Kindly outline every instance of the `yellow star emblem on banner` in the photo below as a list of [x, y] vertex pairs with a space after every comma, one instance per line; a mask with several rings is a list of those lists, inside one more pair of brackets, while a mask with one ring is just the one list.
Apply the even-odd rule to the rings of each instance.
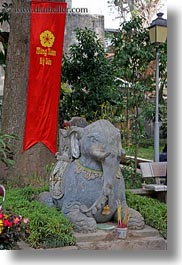
[[47, 47], [49, 48], [53, 46], [55, 40], [55, 36], [54, 35], [51, 31], [47, 30], [43, 31], [40, 35], [40, 42], [43, 47]]

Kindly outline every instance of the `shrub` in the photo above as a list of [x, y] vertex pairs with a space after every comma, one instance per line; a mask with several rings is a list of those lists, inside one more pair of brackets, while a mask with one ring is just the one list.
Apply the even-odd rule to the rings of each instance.
[[15, 189], [7, 190], [6, 196], [6, 200], [4, 204], [4, 208], [10, 211], [14, 210], [15, 214], [17, 213], [23, 216], [26, 216], [29, 220], [29, 235], [26, 240], [32, 247], [36, 248], [43, 247], [41, 248], [52, 247], [57, 247], [75, 244], [75, 239], [72, 233], [73, 231], [73, 226], [70, 222], [60, 211], [53, 207], [49, 207], [35, 200], [37, 195], [40, 193], [40, 189], [36, 189], [31, 187], [27, 187], [23, 189]]
[[146, 224], [151, 226], [157, 229], [162, 236], [166, 239], [167, 237], [167, 205], [155, 199], [150, 198], [132, 194], [130, 192], [126, 192], [126, 195], [128, 206], [140, 212], [143, 217], [144, 217], [145, 221]]
[[105, 102], [109, 102], [111, 105], [115, 105], [115, 102], [121, 102], [118, 100], [119, 96], [117, 89], [113, 87], [113, 70], [111, 64], [106, 57], [105, 51], [103, 46], [95, 32], [87, 28], [81, 29], [77, 28], [75, 31], [77, 42], [70, 46], [68, 55], [63, 56], [62, 71], [62, 81], [67, 84], [67, 86], [63, 85], [63, 89], [61, 94], [60, 109], [61, 125], [63, 125], [63, 120], [70, 120], [74, 116], [78, 116], [85, 117], [89, 121], [97, 119], [101, 114], [101, 110], [100, 106]]
[[122, 169], [122, 173], [125, 181], [125, 185], [126, 189], [130, 189], [141, 188], [142, 180], [142, 175], [139, 173], [136, 174], [136, 178], [134, 179], [135, 170], [133, 166], [131, 165], [127, 166], [123, 166]]

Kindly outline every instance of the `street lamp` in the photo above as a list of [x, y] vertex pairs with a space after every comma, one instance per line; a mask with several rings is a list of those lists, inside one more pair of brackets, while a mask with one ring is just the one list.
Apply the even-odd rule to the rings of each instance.
[[149, 33], [151, 44], [153, 44], [156, 48], [156, 88], [155, 95], [156, 93], [155, 102], [155, 116], [154, 135], [154, 160], [155, 162], [159, 162], [159, 106], [158, 108], [159, 102], [159, 45], [163, 43], [165, 43], [167, 35], [167, 20], [161, 17], [164, 15], [161, 12], [157, 14], [157, 18], [154, 20], [152, 22], [148, 29], [149, 29]]

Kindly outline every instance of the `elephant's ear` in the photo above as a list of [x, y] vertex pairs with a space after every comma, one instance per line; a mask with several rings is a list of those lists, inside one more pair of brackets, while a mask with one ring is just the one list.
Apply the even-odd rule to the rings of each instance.
[[58, 160], [62, 159], [66, 157], [70, 160], [72, 159], [71, 150], [71, 142], [70, 137], [67, 137], [67, 130], [63, 129], [59, 129], [59, 150], [57, 154], [56, 155], [56, 156]]
[[78, 137], [77, 133], [73, 133], [72, 135], [71, 133], [71, 151], [72, 157], [77, 158], [79, 158], [80, 154], [80, 150]]
[[72, 157], [77, 158], [79, 158], [80, 154], [80, 147], [79, 140], [81, 137], [82, 133], [84, 129], [76, 126], [73, 126], [69, 132], [68, 135], [70, 136], [71, 142], [71, 151]]

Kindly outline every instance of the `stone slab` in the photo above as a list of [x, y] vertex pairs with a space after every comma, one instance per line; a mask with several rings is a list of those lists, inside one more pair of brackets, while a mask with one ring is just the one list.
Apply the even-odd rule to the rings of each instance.
[[116, 250], [129, 249], [142, 250], [140, 249], [147, 250], [166, 250], [167, 248], [167, 243], [165, 239], [161, 237], [158, 231], [158, 230], [146, 225], [143, 230], [128, 230], [128, 232], [127, 239], [124, 240], [116, 238], [115, 230], [108, 231], [106, 230], [97, 230], [96, 232], [80, 233], [74, 233], [74, 234], [76, 238], [76, 246], [77, 244], [79, 250]]
[[[76, 238], [76, 246], [70, 246], [57, 248], [45, 249], [38, 249], [44, 251], [46, 250], [51, 251], [62, 251], [85, 250], [124, 250], [128, 249], [139, 250], [167, 250], [167, 241], [163, 238], [159, 234], [158, 230], [146, 225], [143, 230], [128, 230], [127, 239], [123, 240], [121, 239], [117, 239], [115, 234], [115, 230], [98, 230], [94, 232], [82, 233], [75, 232], [74, 235]], [[25, 243], [20, 241], [19, 246], [19, 250], [32, 250], [32, 248]]]
[[81, 242], [77, 243], [78, 249], [83, 250], [124, 250], [128, 249], [141, 250], [166, 250], [167, 248], [165, 240], [159, 237], [153, 238], [155, 237], [148, 237], [144, 239], [141, 238], [136, 240], [137, 239], [132, 240], [128, 239], [124, 240], [120, 240], [120, 239], [112, 241], [101, 241], [85, 242]]
[[[98, 228], [98, 230], [94, 232], [82, 233], [74, 233], [74, 235], [76, 238], [77, 242], [85, 242], [94, 240], [95, 241], [103, 241], [114, 240], [116, 239], [115, 232], [114, 230], [99, 230]], [[142, 238], [154, 236], [160, 236], [158, 230], [155, 229], [149, 226], [145, 225], [144, 229], [140, 230], [128, 230], [128, 237], [132, 239], [133, 238]]]

